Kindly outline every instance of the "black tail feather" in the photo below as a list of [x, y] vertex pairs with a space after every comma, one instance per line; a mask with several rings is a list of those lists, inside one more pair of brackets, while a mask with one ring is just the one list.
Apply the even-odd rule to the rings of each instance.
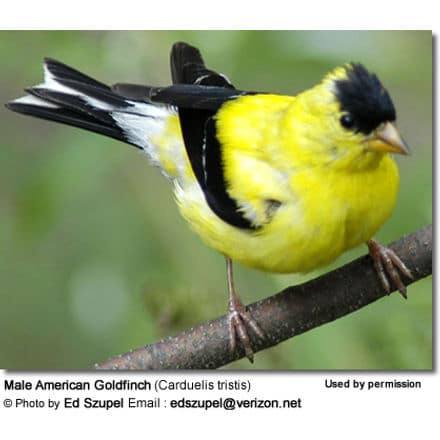
[[129, 142], [125, 137], [121, 129], [114, 125], [112, 126], [104, 124], [100, 121], [90, 116], [73, 111], [67, 108], [59, 108], [38, 106], [30, 104], [18, 103], [11, 102], [6, 104], [7, 108], [15, 112], [47, 120], [53, 121], [80, 128], [100, 134], [131, 144], [140, 149], [140, 147]]
[[39, 118], [58, 122], [105, 135], [141, 148], [130, 141], [122, 129], [117, 124], [112, 116], [114, 112], [128, 110], [135, 105], [113, 92], [110, 87], [58, 61], [45, 57], [46, 83], [25, 89], [30, 96], [18, 99], [7, 104], [6, 107], [15, 112]]
[[102, 102], [109, 106], [122, 109], [132, 107], [133, 105], [127, 102], [125, 98], [116, 94], [112, 91], [110, 87], [102, 88], [88, 83], [82, 82], [76, 80], [72, 80], [61, 78], [57, 78], [57, 82], [86, 96], [89, 98], [92, 98]]
[[89, 117], [95, 119], [97, 123], [99, 122], [110, 126], [114, 125], [114, 121], [108, 113], [86, 104], [79, 96], [63, 93], [40, 87], [37, 87], [26, 89], [29, 94], [40, 98], [46, 102], [54, 104], [63, 110], [68, 110], [73, 113], [76, 113], [79, 118], [89, 119]]
[[48, 57], [44, 57], [44, 63], [46, 67], [53, 76], [58, 79], [72, 80], [81, 83], [88, 84], [97, 88], [105, 89], [110, 91], [110, 87], [103, 83], [102, 83], [87, 75], [61, 62]]

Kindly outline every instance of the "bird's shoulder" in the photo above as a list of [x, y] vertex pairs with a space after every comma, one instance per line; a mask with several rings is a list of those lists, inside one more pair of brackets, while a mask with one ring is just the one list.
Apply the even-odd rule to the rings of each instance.
[[270, 94], [257, 94], [239, 97], [224, 104], [215, 115], [215, 135], [221, 147], [221, 165], [228, 193], [238, 204], [247, 217], [252, 219], [253, 224], [263, 225], [270, 221], [275, 213], [282, 205], [290, 202], [293, 197], [289, 186], [289, 175], [293, 167], [287, 162], [286, 148], [288, 148], [283, 137], [283, 128], [286, 109], [294, 102], [294, 97]]
[[216, 134], [224, 149], [245, 151], [249, 154], [257, 157], [270, 159], [277, 149], [282, 148], [284, 126], [286, 122], [286, 113], [294, 101], [295, 97], [273, 94], [253, 94], [240, 96], [223, 104], [215, 114], [216, 128]]

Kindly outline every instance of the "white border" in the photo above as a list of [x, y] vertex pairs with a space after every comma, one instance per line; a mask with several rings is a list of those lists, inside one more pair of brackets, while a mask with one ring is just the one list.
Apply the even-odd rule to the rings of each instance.
[[[322, 384], [325, 377], [338, 378], [343, 381], [355, 375], [348, 373], [331, 373], [303, 374], [271, 373], [247, 375], [236, 373], [242, 377], [250, 377], [261, 396], [282, 395], [303, 396], [304, 409], [296, 412], [253, 410], [248, 412], [200, 411], [153, 412], [129, 411], [114, 412], [98, 411], [67, 411], [57, 413], [43, 410], [4, 410], [2, 403], [5, 392], [0, 392], [1, 433], [3, 438], [21, 438], [25, 436], [48, 439], [63, 438], [116, 438], [135, 434], [146, 437], [159, 435], [198, 438], [238, 437], [242, 435], [256, 439], [277, 436], [298, 438], [304, 434], [309, 438], [367, 439], [376, 438], [396, 438], [400, 440], [427, 437], [437, 430], [438, 396], [439, 374], [408, 374], [413, 380], [420, 379], [423, 384], [423, 391], [379, 390], [363, 395], [353, 390], [326, 391]], [[1, 29], [254, 29], [431, 29], [438, 35], [439, 20], [432, 1], [402, 2], [387, 2], [375, 0], [359, 2], [345, 0], [293, 2], [280, 1], [263, 2], [261, 8], [254, 2], [202, 2], [152, 1], [96, 2], [80, 0], [63, 4], [47, 0], [32, 3], [20, 1], [8, 2], [3, 6], [0, 18]], [[18, 375], [1, 371], [0, 380], [14, 376], [30, 379], [43, 376], [39, 373]], [[107, 373], [106, 378], [121, 378], [126, 376]], [[81, 377], [94, 379], [98, 375], [83, 373]], [[57, 376], [60, 380], [69, 374], [58, 373], [47, 377]]]

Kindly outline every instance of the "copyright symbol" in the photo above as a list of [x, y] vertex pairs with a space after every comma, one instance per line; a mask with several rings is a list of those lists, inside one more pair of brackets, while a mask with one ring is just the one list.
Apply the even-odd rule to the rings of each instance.
[[13, 402], [12, 401], [11, 399], [4, 399], [3, 403], [4, 407], [8, 408], [11, 407], [12, 407]]

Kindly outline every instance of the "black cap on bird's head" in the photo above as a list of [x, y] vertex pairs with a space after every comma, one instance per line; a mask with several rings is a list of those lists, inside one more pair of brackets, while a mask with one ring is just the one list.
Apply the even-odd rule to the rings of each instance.
[[344, 75], [338, 75], [334, 82], [334, 91], [343, 114], [340, 120], [342, 126], [349, 130], [369, 136], [369, 149], [373, 151], [388, 152], [403, 154], [409, 154], [408, 147], [399, 134], [393, 123], [396, 119], [396, 113], [394, 105], [388, 92], [375, 74], [371, 73], [360, 63], [351, 63], [344, 66]]
[[396, 117], [395, 108], [387, 90], [383, 87], [380, 81], [376, 75], [369, 72], [362, 64], [356, 63], [352, 63], [345, 66], [346, 77], [335, 80], [335, 92], [341, 107], [341, 110], [347, 113], [352, 119], [353, 129], [364, 134], [369, 134], [382, 123], [395, 121]]

